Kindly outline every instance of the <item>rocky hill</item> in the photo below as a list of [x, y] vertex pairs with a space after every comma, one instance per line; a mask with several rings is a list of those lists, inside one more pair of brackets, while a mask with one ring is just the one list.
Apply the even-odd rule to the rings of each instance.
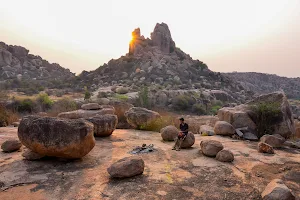
[[289, 98], [298, 99], [300, 99], [300, 78], [292, 78], [282, 77], [275, 75], [271, 74], [257, 73], [253, 72], [249, 72], [243, 73], [236, 72], [232, 73], [228, 73], [224, 74], [226, 76], [231, 79], [233, 79], [239, 82], [243, 87], [246, 91], [252, 91], [258, 94], [268, 93], [280, 90], [283, 90]]
[[208, 93], [213, 96], [225, 96], [225, 100], [240, 101], [244, 101], [247, 95], [245, 94], [242, 86], [230, 78], [219, 73], [211, 71], [206, 64], [201, 61], [192, 59], [191, 56], [183, 52], [176, 44], [173, 40], [167, 24], [163, 23], [158, 23], [151, 34], [151, 38], [146, 38], [140, 34], [139, 27], [132, 32], [132, 40], [129, 45], [129, 50], [127, 54], [117, 59], [111, 59], [108, 63], [101, 66], [97, 69], [89, 72], [85, 71], [81, 73], [78, 85], [88, 85], [95, 89], [100, 87], [118, 85], [128, 86], [132, 91], [144, 85], [156, 87], [161, 91], [177, 91], [181, 90], [188, 91], [199, 91]]
[[55, 63], [52, 64], [38, 56], [29, 54], [29, 50], [25, 48], [20, 46], [8, 45], [3, 42], [0, 42], [0, 79], [1, 83], [6, 85], [6, 87], [10, 88], [21, 87], [23, 82], [30, 82], [38, 85], [54, 87], [58, 86], [57, 83], [64, 82], [67, 80], [75, 77], [75, 74], [71, 73], [70, 70], [62, 67], [59, 64]]

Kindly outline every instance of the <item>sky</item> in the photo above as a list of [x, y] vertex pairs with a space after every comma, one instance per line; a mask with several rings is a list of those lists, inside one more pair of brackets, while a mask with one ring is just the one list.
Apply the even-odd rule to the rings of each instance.
[[128, 52], [131, 33], [138, 26], [145, 37], [149, 37], [156, 24], [163, 22], [168, 24], [173, 38], [177, 46], [194, 58], [203, 61], [212, 71], [229, 72], [235, 71], [242, 72], [260, 72], [292, 77], [300, 77], [300, 0], [187, 0], [183, 1], [171, 0], [108, 0], [104, 1], [98, 0], [0, 0], [0, 40], [8, 44], [24, 46], [33, 54], [39, 55], [50, 62], [55, 62], [77, 74], [84, 70], [93, 70], [112, 59], [116, 59]]

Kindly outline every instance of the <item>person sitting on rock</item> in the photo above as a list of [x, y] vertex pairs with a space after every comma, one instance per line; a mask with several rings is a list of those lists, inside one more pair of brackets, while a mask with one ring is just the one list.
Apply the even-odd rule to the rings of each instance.
[[172, 149], [173, 150], [180, 151], [180, 150], [182, 143], [186, 137], [188, 133], [188, 128], [189, 128], [188, 124], [184, 122], [184, 118], [180, 118], [179, 121], [180, 119], [180, 130], [181, 130], [178, 134], [178, 135], [175, 139], [175, 143]]

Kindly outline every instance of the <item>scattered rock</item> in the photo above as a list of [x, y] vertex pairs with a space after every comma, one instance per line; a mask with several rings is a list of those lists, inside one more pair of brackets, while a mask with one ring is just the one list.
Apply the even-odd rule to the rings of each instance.
[[261, 142], [259, 142], [258, 145], [258, 151], [262, 153], [265, 153], [274, 154], [274, 150], [272, 146], [268, 144]]
[[201, 141], [200, 146], [203, 154], [210, 157], [215, 157], [219, 151], [220, 151], [224, 148], [222, 144], [221, 143], [221, 142], [214, 140], [203, 140], [205, 141]]
[[214, 134], [214, 128], [210, 126], [206, 125], [201, 125], [199, 131], [199, 133], [203, 136], [213, 136]]
[[93, 124], [89, 122], [82, 119], [77, 119], [73, 120], [48, 117], [30, 116], [25, 116], [22, 120], [18, 129], [18, 136], [23, 145], [29, 149], [41, 155], [58, 157], [65, 158], [80, 158], [84, 156], [90, 152], [95, 145], [94, 130]]
[[276, 135], [265, 135], [262, 137], [260, 139], [261, 142], [268, 144], [273, 147], [278, 148], [278, 147], [282, 147], [283, 143], [285, 142], [285, 138], [284, 138], [280, 135], [278, 134], [274, 134]]
[[129, 124], [135, 128], [140, 128], [160, 118], [161, 117], [160, 114], [154, 111], [149, 110], [145, 108], [137, 107], [132, 107], [134, 108], [130, 108], [127, 112], [126, 110], [125, 115]]
[[81, 109], [86, 110], [100, 110], [100, 105], [97, 103], [90, 103], [86, 104], [83, 104], [81, 107]]
[[44, 157], [44, 156], [34, 152], [30, 150], [26, 150], [26, 151], [22, 153], [22, 157], [23, 155], [24, 159], [29, 160], [38, 160]]
[[107, 170], [111, 177], [114, 178], [126, 178], [142, 174], [144, 171], [144, 162], [142, 158], [134, 156], [130, 157], [127, 157], [119, 160], [111, 165]]
[[186, 137], [184, 141], [182, 143], [181, 148], [183, 148], [183, 149], [192, 147], [195, 142], [195, 138], [193, 133], [191, 132], [189, 132]]
[[265, 189], [262, 193], [261, 195], [263, 200], [295, 200], [295, 196], [294, 196], [289, 188], [284, 184], [282, 180], [278, 179], [274, 179], [267, 185]]
[[225, 121], [220, 121], [216, 122], [216, 123], [214, 127], [214, 130], [215, 134], [220, 135], [229, 135], [229, 136], [234, 134], [235, 132], [235, 130], [233, 126], [227, 122]]
[[94, 117], [90, 118], [87, 118], [88, 121], [94, 124], [94, 135], [96, 136], [103, 137], [111, 135], [116, 128], [117, 122], [118, 124], [118, 119], [116, 115], [107, 114], [105, 115], [98, 115]]
[[163, 128], [160, 130], [161, 136], [164, 141], [174, 141], [174, 140], [178, 135], [179, 131], [175, 126], [171, 125], [167, 126]]
[[10, 140], [6, 140], [1, 146], [1, 148], [4, 152], [8, 152], [7, 153], [16, 151], [20, 149], [22, 145], [20, 141], [19, 140], [11, 139]]
[[222, 162], [232, 162], [234, 159], [234, 155], [231, 151], [223, 149], [224, 150], [219, 151], [216, 156], [216, 159]]
[[114, 114], [114, 109], [108, 108], [102, 108], [104, 109], [96, 110], [78, 110], [67, 112], [59, 113], [58, 116], [60, 118], [73, 119], [77, 119], [84, 118], [84, 119], [96, 116], [97, 115]]

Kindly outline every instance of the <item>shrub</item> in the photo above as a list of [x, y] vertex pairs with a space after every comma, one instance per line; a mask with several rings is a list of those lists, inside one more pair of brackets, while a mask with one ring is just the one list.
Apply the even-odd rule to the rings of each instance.
[[279, 122], [282, 118], [283, 117], [280, 108], [280, 104], [276, 102], [264, 102], [262, 103], [256, 104], [251, 106], [251, 110], [255, 113], [255, 117], [254, 121], [255, 121], [257, 126], [258, 136], [261, 137], [266, 134], [273, 134], [274, 129], [273, 125]]
[[57, 116], [59, 113], [64, 112], [72, 111], [77, 109], [77, 105], [75, 101], [69, 98], [63, 98], [55, 102], [54, 103], [51, 110], [49, 112], [51, 116]]
[[40, 93], [37, 98], [37, 101], [41, 107], [43, 111], [45, 111], [51, 108], [54, 102], [50, 99], [47, 93]]
[[169, 125], [175, 125], [175, 120], [178, 120], [170, 116], [162, 116], [162, 117], [155, 120], [153, 120], [149, 123], [142, 126], [138, 127], [138, 129], [143, 130], [150, 131], [154, 131], [158, 132], [163, 128]]
[[136, 102], [137, 106], [141, 107], [150, 108], [151, 106], [151, 104], [149, 98], [149, 89], [147, 86], [143, 87], [142, 87], [138, 93], [137, 104]]
[[6, 109], [5, 106], [4, 106], [0, 104], [0, 127], [1, 127], [9, 125], [14, 122], [18, 121], [18, 116], [15, 112], [14, 114], [13, 112]]
[[181, 111], [189, 110], [191, 109], [193, 104], [195, 103], [195, 99], [189, 96], [185, 95], [179, 95], [173, 99], [173, 105], [174, 109]]
[[115, 98], [122, 101], [128, 101], [128, 96], [120, 94], [115, 94]]
[[84, 96], [84, 100], [89, 100], [91, 98], [91, 94], [88, 90], [86, 86], [84, 87], [85, 91]]
[[194, 104], [192, 108], [192, 112], [198, 115], [205, 115], [207, 113], [205, 107], [201, 104], [197, 104], [199, 103], [195, 104]]
[[32, 113], [36, 111], [37, 111], [37, 105], [33, 100], [29, 99], [23, 99], [25, 100], [18, 101], [18, 100], [15, 102], [15, 106], [16, 110], [20, 113]]
[[219, 109], [223, 107], [220, 107], [222, 106], [216, 105], [211, 107], [211, 112], [210, 110], [211, 114], [216, 115], [217, 114]]

